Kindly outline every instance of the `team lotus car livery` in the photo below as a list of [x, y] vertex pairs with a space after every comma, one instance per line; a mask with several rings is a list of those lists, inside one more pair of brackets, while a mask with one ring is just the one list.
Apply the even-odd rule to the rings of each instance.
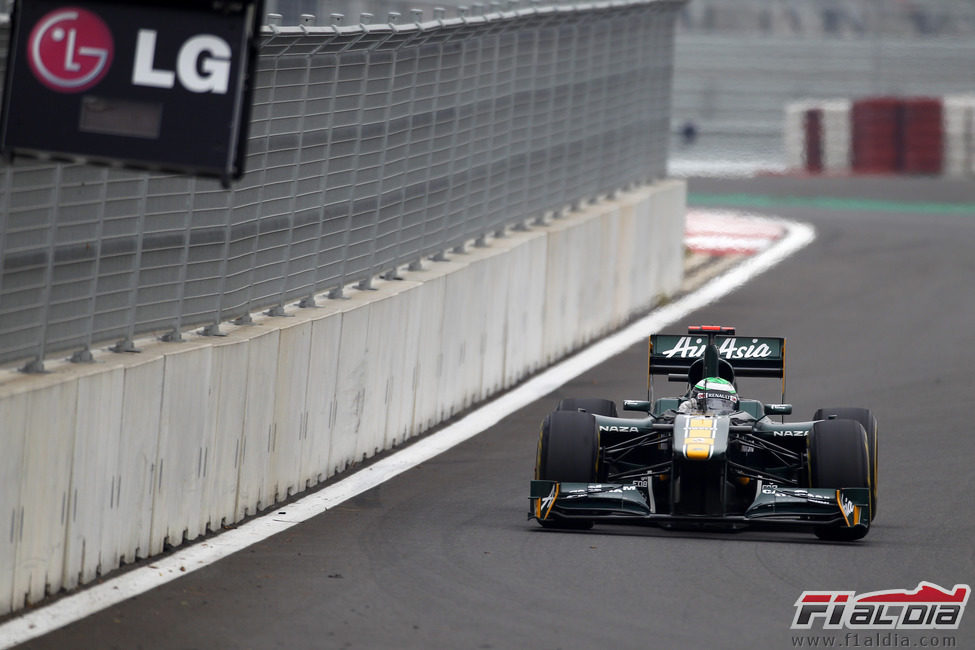
[[[529, 516], [548, 529], [588, 529], [596, 522], [648, 523], [666, 527], [808, 529], [824, 540], [851, 541], [865, 537], [877, 511], [877, 420], [868, 408], [820, 408], [809, 421], [785, 423], [784, 416], [792, 414], [792, 406], [785, 403], [785, 338], [739, 337], [731, 327], [693, 326], [686, 335], [657, 334], [650, 337], [648, 400], [624, 400], [624, 410], [644, 413], [636, 418], [618, 417], [615, 402], [605, 399], [563, 399], [543, 423], [536, 453], [535, 480], [531, 481]], [[766, 404], [754, 399], [737, 398], [738, 377], [768, 377], [782, 380], [782, 403]], [[653, 398], [653, 376], [666, 375], [669, 381], [685, 383], [688, 391], [678, 397]]]

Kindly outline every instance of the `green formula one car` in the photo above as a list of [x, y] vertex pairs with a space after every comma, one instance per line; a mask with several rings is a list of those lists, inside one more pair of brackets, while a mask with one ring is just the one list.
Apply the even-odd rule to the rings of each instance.
[[[766, 377], [782, 379], [782, 402], [785, 396], [785, 338], [736, 337], [734, 327], [690, 326], [687, 335], [654, 335], [650, 337], [648, 400], [625, 400], [623, 409], [646, 414], [636, 418], [618, 418], [615, 402], [604, 399], [563, 399], [543, 423], [537, 449], [535, 479], [531, 483], [529, 516], [547, 528], [586, 529], [596, 521], [643, 522], [667, 527], [766, 528], [807, 528], [824, 540], [851, 541], [865, 536], [877, 510], [877, 420], [867, 408], [820, 408], [810, 421], [787, 423], [771, 418], [792, 414], [791, 404], [767, 404], [737, 396], [737, 377]], [[653, 399], [653, 375], [667, 375], [669, 380], [687, 384], [687, 391], [679, 397]]]

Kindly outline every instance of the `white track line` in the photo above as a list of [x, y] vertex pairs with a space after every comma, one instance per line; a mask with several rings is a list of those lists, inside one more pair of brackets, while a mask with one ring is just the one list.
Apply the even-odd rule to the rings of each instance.
[[475, 436], [499, 422], [502, 418], [548, 394], [573, 378], [678, 320], [729, 293], [811, 242], [815, 236], [813, 228], [806, 224], [782, 221], [787, 233], [766, 250], [746, 260], [723, 275], [708, 282], [701, 288], [653, 312], [622, 330], [596, 343], [474, 411], [460, 420], [317, 492], [200, 543], [190, 545], [156, 561], [18, 616], [0, 626], [0, 648], [6, 649], [59, 628], [206, 566], [320, 514]]

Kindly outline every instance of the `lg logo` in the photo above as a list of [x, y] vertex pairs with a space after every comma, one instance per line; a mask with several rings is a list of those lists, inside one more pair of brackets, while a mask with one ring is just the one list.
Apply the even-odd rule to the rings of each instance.
[[31, 32], [28, 43], [28, 57], [31, 69], [40, 82], [52, 90], [63, 92], [81, 92], [97, 84], [107, 73], [112, 61], [114, 46], [112, 36], [107, 26], [97, 15], [83, 9], [67, 8], [52, 12], [43, 17]]
[[[114, 57], [114, 42], [109, 28], [99, 16], [87, 10], [72, 7], [56, 10], [45, 15], [33, 29], [28, 40], [28, 58], [35, 77], [48, 88], [63, 93], [81, 92], [97, 85], [109, 71]], [[140, 29], [137, 36], [130, 80], [132, 85], [168, 89], [174, 88], [177, 80], [183, 88], [194, 93], [226, 94], [229, 88], [232, 59], [232, 51], [228, 43], [220, 37], [208, 34], [196, 35], [185, 41], [179, 50], [173, 71], [157, 66], [156, 57], [157, 29]]]
[[174, 88], [176, 76], [182, 85], [189, 91], [197, 93], [211, 92], [217, 94], [226, 94], [230, 81], [231, 51], [230, 46], [221, 38], [211, 35], [197, 35], [187, 40], [180, 49], [177, 58], [175, 72], [154, 67], [157, 34], [155, 30], [141, 29], [138, 35], [132, 79], [134, 85], [164, 88]]

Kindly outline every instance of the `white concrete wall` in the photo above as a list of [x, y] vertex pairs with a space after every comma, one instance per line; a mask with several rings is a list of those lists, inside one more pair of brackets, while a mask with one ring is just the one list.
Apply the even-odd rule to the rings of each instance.
[[289, 308], [287, 317], [255, 316], [254, 326], [222, 325], [226, 337], [205, 337], [186, 332], [184, 343], [137, 341], [141, 354], [97, 353], [93, 365], [46, 361], [50, 374], [35, 376], [0, 369], [0, 473], [0, 614], [20, 608], [62, 588], [69, 589], [136, 559], [146, 557], [252, 515], [371, 456], [399, 444], [626, 322], [628, 318], [678, 290], [682, 276], [685, 187], [681, 181], [664, 181], [567, 214], [545, 226], [515, 232], [405, 274], [403, 280], [375, 280], [375, 291], [350, 290], [345, 300], [321, 300], [318, 309]]

